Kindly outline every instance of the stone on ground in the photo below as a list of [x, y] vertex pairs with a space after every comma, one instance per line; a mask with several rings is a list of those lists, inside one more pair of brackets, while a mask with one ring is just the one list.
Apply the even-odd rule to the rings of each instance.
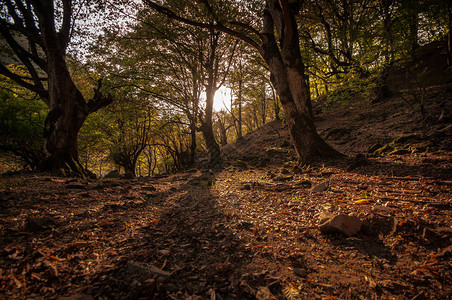
[[339, 233], [344, 234], [348, 236], [352, 236], [359, 232], [361, 228], [363, 222], [359, 218], [355, 216], [351, 216], [344, 214], [323, 214], [320, 218], [320, 223], [319, 228], [321, 232], [325, 234], [332, 233]]

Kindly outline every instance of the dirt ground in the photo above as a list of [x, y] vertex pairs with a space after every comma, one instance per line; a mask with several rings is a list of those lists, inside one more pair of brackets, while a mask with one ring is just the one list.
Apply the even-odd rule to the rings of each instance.
[[[326, 140], [350, 158], [298, 166], [285, 128], [281, 123], [273, 122], [244, 137], [241, 141], [223, 148], [225, 167], [220, 170], [195, 169], [171, 175], [125, 179], [87, 180], [29, 173], [6, 174], [0, 177], [0, 298], [7, 299], [328, 299], [450, 299], [452, 292], [452, 214], [452, 169], [450, 116], [443, 114], [450, 105], [442, 90], [431, 92], [428, 104], [429, 120], [420, 123], [417, 113], [391, 99], [378, 104], [341, 107], [318, 115], [318, 130]], [[323, 213], [355, 215], [363, 222], [359, 232], [351, 236], [338, 233], [328, 234], [320, 232], [319, 223]]]

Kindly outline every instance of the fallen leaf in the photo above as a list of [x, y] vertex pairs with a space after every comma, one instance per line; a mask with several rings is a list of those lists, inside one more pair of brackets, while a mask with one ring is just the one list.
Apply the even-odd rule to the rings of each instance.
[[353, 202], [356, 204], [365, 204], [369, 203], [369, 200], [367, 199], [360, 199], [362, 200], [357, 200]]
[[49, 255], [48, 258], [52, 261], [58, 261], [59, 262], [65, 260], [52, 255]]

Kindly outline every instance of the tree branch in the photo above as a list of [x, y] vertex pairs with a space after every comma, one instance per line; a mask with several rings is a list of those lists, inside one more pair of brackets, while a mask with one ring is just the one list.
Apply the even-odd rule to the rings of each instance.
[[195, 21], [179, 16], [171, 10], [167, 8], [157, 4], [154, 1], [146, 0], [144, 2], [151, 8], [165, 15], [169, 18], [173, 19], [186, 24], [202, 28], [218, 30], [233, 36], [242, 40], [259, 51], [259, 53], [261, 49], [261, 45], [256, 42], [255, 40], [250, 37], [232, 29], [221, 24], [211, 24]]
[[72, 1], [70, 0], [63, 0], [63, 17], [62, 26], [60, 32], [58, 32], [58, 35], [60, 40], [60, 44], [62, 48], [62, 49], [66, 49], [69, 42], [70, 36], [71, 25], [72, 7]]
[[87, 102], [87, 113], [90, 114], [112, 103], [114, 100], [113, 96], [111, 94], [107, 94], [107, 96], [104, 96], [100, 91], [100, 90], [102, 86], [102, 79], [101, 79], [99, 80], [98, 81], [98, 87], [94, 89], [94, 97]]
[[9, 78], [21, 86], [34, 92], [37, 93], [46, 104], [49, 105], [48, 98], [48, 93], [42, 87], [42, 89], [34, 85], [23, 80], [22, 76], [16, 74], [12, 72], [6, 67], [2, 64], [0, 64], [0, 74], [5, 76]]

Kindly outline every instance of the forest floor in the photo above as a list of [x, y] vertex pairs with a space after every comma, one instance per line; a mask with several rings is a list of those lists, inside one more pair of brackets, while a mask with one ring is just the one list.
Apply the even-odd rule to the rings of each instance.
[[[418, 114], [395, 98], [372, 105], [366, 104], [339, 107], [320, 114], [317, 121], [319, 131], [326, 140], [351, 158], [298, 167], [286, 128], [280, 122], [272, 122], [222, 150], [227, 164], [222, 170], [197, 169], [170, 175], [124, 179], [85, 180], [30, 173], [7, 174], [0, 177], [0, 299], [13, 299], [311, 299], [450, 299], [452, 292], [452, 212], [452, 141], [451, 118], [442, 112], [449, 111], [450, 100], [444, 89], [432, 90], [427, 104], [428, 120], [420, 123]], [[338, 233], [324, 234], [319, 229], [321, 213], [354, 214], [363, 221], [362, 229], [351, 237]], [[372, 153], [354, 157], [376, 143]]]

